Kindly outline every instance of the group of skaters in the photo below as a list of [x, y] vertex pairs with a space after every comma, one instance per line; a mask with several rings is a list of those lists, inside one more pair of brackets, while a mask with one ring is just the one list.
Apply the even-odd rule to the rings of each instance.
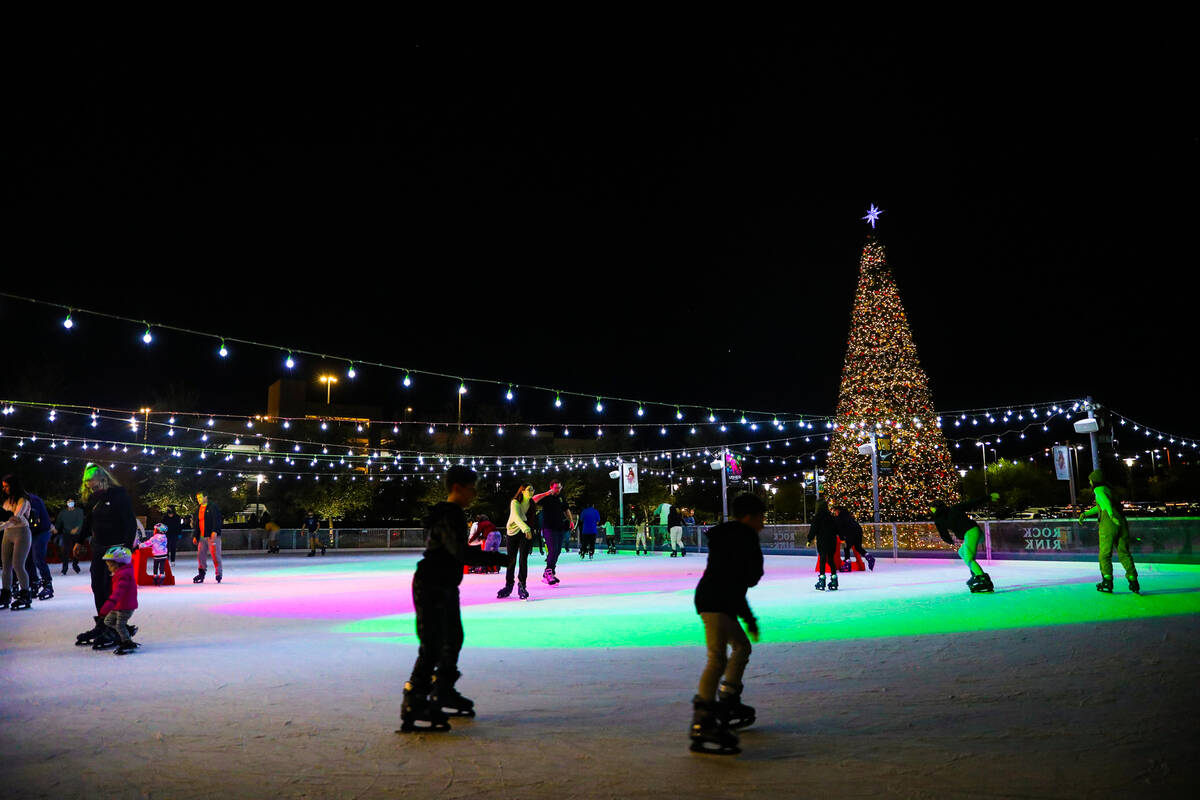
[[[514, 566], [518, 566], [518, 597], [526, 599], [527, 558], [534, 531], [529, 521], [531, 504], [542, 504], [542, 534], [550, 553], [543, 580], [552, 586], [559, 582], [553, 571], [558, 551], [560, 525], [573, 525], [571, 513], [562, 502], [560, 483], [538, 495], [530, 484], [521, 486], [511, 502], [507, 527], [508, 553], [468, 545], [468, 525], [464, 510], [476, 499], [476, 472], [458, 465], [446, 471], [447, 500], [435, 506], [425, 524], [427, 545], [411, 583], [420, 650], [404, 689], [399, 733], [450, 730], [449, 717], [475, 717], [474, 703], [455, 688], [460, 676], [458, 658], [464, 641], [458, 594], [465, 566], [507, 566], [506, 583], [497, 596], [507, 598], [513, 590]], [[755, 723], [756, 710], [742, 702], [743, 675], [760, 630], [745, 593], [763, 577], [763, 556], [758, 536], [765, 526], [766, 505], [751, 493], [733, 499], [730, 520], [707, 530], [709, 551], [706, 568], [695, 589], [694, 605], [704, 627], [707, 657], [692, 704], [691, 751], [730, 756], [740, 752], [737, 730]], [[1096, 588], [1102, 592], [1112, 592], [1111, 553], [1115, 546], [1133, 592], [1141, 591], [1129, 548], [1129, 526], [1100, 470], [1090, 475], [1097, 505], [1081, 514], [1080, 523], [1092, 515], [1099, 516], [1101, 581]], [[808, 538], [818, 543], [819, 589], [837, 589], [837, 575], [832, 569], [838, 539], [873, 568], [875, 559], [862, 549], [862, 529], [847, 508], [820, 504]], [[982, 503], [969, 501], [952, 506], [935, 500], [929, 508], [935, 527], [949, 544], [962, 539], [959, 555], [971, 571], [970, 592], [992, 592], [991, 580], [974, 559], [980, 536], [979, 526], [966, 512]]]

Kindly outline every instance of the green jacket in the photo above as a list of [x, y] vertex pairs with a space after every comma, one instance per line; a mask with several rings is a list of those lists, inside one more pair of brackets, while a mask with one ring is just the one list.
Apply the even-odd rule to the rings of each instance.
[[1093, 507], [1082, 512], [1079, 518], [1080, 524], [1089, 516], [1098, 516], [1101, 535], [1116, 536], [1123, 528], [1127, 528], [1128, 523], [1120, 507], [1113, 500], [1111, 489], [1106, 484], [1094, 487], [1096, 503]]

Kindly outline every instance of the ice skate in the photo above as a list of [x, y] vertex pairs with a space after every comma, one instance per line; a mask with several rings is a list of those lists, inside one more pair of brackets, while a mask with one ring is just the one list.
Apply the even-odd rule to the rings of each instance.
[[836, 573], [832, 573], [829, 578], [828, 591], [838, 591], [838, 576]]
[[987, 573], [983, 573], [978, 576], [975, 586], [971, 591], [978, 593], [990, 593], [995, 590], [989, 575]]
[[524, 582], [518, 585], [518, 598], [521, 600], [529, 600], [529, 594], [526, 588]]
[[222, 579], [222, 573], [218, 572], [215, 577], [217, 584], [221, 583]]
[[15, 594], [11, 603], [10, 610], [14, 611], [28, 609], [32, 607], [30, 590], [20, 590]]
[[718, 703], [722, 722], [732, 729], [740, 729], [752, 725], [756, 719], [755, 709], [741, 702], [742, 687], [722, 680], [718, 696]]
[[105, 629], [97, 636], [92, 645], [92, 650], [102, 650], [111, 649], [117, 646], [120, 640], [115, 630], [106, 626]]
[[561, 581], [556, 577], [555, 571], [551, 569], [552, 570], [547, 570], [549, 577], [548, 583], [552, 586], [558, 585]]
[[970, 592], [975, 593], [979, 591], [978, 586], [982, 577], [980, 576], [972, 574], [970, 578], [966, 581], [966, 585]]
[[505, 585], [502, 589], [497, 592], [497, 599], [503, 599], [509, 597], [512, 593], [514, 587], [512, 583]]
[[1130, 591], [1135, 594], [1140, 594], [1140, 585], [1137, 576], [1131, 576], [1126, 578], [1128, 582]]
[[12, 600], [12, 592], [8, 589], [2, 589], [0, 592], [0, 609], [8, 608], [11, 600]]
[[114, 652], [115, 655], [125, 655], [132, 652], [140, 646], [131, 639], [120, 642]]
[[866, 558], [868, 565], [868, 570], [873, 571], [876, 560], [874, 556], [868, 553], [866, 554]]
[[69, 567], [69, 563], [67, 561], [63, 561], [62, 566], [61, 574], [66, 575], [68, 571]]
[[307, 555], [306, 557], [313, 557], [317, 554], [316, 553], [315, 549], [312, 549]]
[[80, 574], [80, 568], [78, 562], [73, 561], [72, 564], [72, 568], [76, 574]]
[[95, 626], [90, 630], [77, 635], [76, 646], [89, 646], [93, 644], [98, 636], [102, 635], [106, 628], [102, 617], [96, 615], [94, 618]]
[[1113, 579], [1108, 577], [1102, 577], [1102, 579], [1096, 586], [1097, 591], [1104, 593], [1113, 593]]
[[718, 755], [734, 755], [741, 752], [738, 746], [738, 737], [721, 723], [718, 704], [705, 701], [698, 695], [693, 697], [693, 718], [690, 734], [691, 741], [690, 750], [695, 753]]
[[826, 578], [825, 573], [821, 573], [819, 576], [814, 588], [820, 591], [825, 591], [826, 587]]
[[198, 584], [203, 583], [205, 579], [206, 573], [206, 569], [200, 569], [197, 574], [193, 579], [193, 583]]
[[45, 581], [42, 586], [41, 591], [37, 594], [37, 599], [42, 600], [50, 599], [54, 597], [52, 581]]
[[441, 711], [433, 706], [426, 691], [418, 689], [410, 681], [405, 683], [404, 694], [401, 711], [401, 727], [395, 732], [399, 733], [422, 732], [441, 732], [450, 730], [448, 719]]
[[430, 696], [434, 706], [438, 708], [446, 717], [475, 717], [474, 702], [462, 695], [453, 686], [461, 676], [461, 672], [457, 672], [452, 680], [446, 681], [443, 685], [435, 674], [433, 681], [433, 688]]

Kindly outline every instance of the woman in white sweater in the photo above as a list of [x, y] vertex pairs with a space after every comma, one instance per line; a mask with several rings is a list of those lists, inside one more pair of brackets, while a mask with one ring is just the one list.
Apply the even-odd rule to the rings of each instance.
[[510, 597], [514, 586], [514, 571], [519, 561], [518, 584], [518, 598], [524, 600], [529, 597], [526, 587], [528, 568], [528, 557], [531, 546], [533, 531], [528, 521], [528, 513], [531, 506], [534, 489], [532, 485], [521, 485], [510, 503], [510, 511], [506, 527], [507, 537], [507, 551], [509, 558], [506, 574], [506, 585], [496, 594], [499, 599]]

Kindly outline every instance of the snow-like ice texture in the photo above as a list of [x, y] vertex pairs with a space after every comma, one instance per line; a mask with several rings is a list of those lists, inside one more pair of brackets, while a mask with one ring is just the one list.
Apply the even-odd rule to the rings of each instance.
[[[479, 715], [444, 734], [396, 735], [402, 686], [416, 656], [409, 586], [417, 553], [332, 554], [326, 557], [229, 556], [223, 583], [191, 584], [194, 569], [181, 558], [176, 587], [140, 587], [138, 652], [121, 657], [72, 645], [93, 614], [87, 573], [55, 577], [56, 597], [21, 612], [1, 611], [0, 761], [6, 798], [551, 798], [1138, 797], [1194, 796], [1200, 683], [1200, 567], [1141, 565], [1144, 596], [1130, 595], [1118, 573], [1116, 595], [1098, 595], [1094, 563], [997, 562], [985, 565], [996, 583], [995, 595], [968, 595], [965, 568], [953, 560], [881, 560], [873, 573], [842, 574], [838, 593], [814, 592], [813, 558], [768, 556], [764, 581], [749, 594], [764, 631], [746, 673], [745, 701], [758, 708], [758, 724], [742, 733], [743, 755], [723, 758], [687, 752], [690, 703], [704, 661], [703, 636], [691, 597], [705, 557], [563, 556], [558, 588], [531, 581], [532, 602], [494, 599], [503, 576], [467, 575], [461, 592], [467, 636], [459, 688], [478, 703]], [[535, 551], [530, 578], [541, 573]]]

